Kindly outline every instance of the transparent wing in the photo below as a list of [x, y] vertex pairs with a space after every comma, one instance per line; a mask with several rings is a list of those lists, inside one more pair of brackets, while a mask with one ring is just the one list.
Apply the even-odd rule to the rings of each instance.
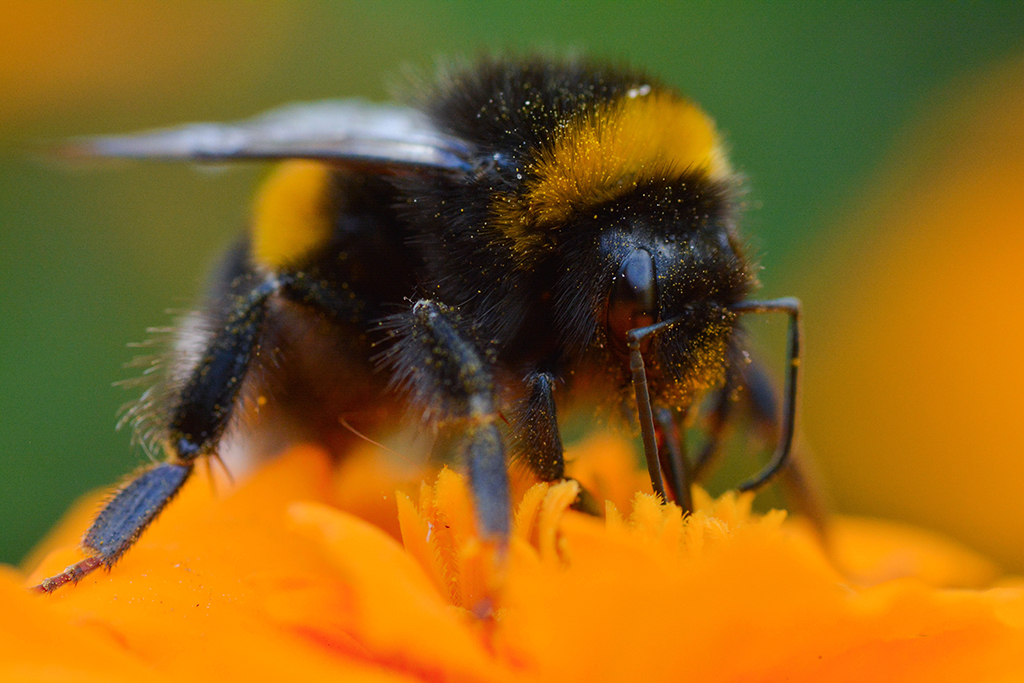
[[358, 100], [337, 100], [288, 105], [236, 123], [198, 123], [119, 136], [90, 137], [73, 140], [59, 150], [67, 157], [101, 157], [219, 162], [240, 160], [313, 159], [342, 165], [379, 167], [396, 171], [426, 169], [470, 171], [470, 150], [464, 141], [440, 133], [422, 113], [410, 108], [370, 103]]

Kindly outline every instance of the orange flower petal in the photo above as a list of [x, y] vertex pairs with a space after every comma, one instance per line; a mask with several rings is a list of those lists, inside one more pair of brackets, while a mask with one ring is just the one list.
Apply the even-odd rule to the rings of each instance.
[[289, 513], [304, 534], [316, 540], [330, 558], [341, 580], [352, 593], [355, 601], [352, 620], [347, 626], [354, 630], [369, 650], [396, 668], [411, 668], [433, 675], [447, 673], [468, 677], [491, 677], [497, 675], [497, 669], [474, 634], [474, 622], [468, 613], [452, 609], [417, 563], [402, 547], [379, 529], [360, 520], [322, 505], [295, 503]]
[[[889, 579], [865, 589], [838, 570], [811, 531], [780, 513], [752, 514], [751, 496], [728, 494], [715, 500], [695, 489], [699, 509], [689, 516], [643, 492], [624, 501], [624, 515], [610, 502], [606, 521], [569, 510], [577, 484], [536, 485], [526, 490], [515, 514], [515, 532], [504, 550], [479, 537], [465, 480], [444, 470], [433, 485], [421, 485], [418, 504], [402, 493], [386, 527], [400, 528], [405, 548], [387, 530], [334, 506], [339, 497], [378, 516], [377, 496], [340, 496], [327, 456], [312, 448], [297, 448], [234, 489], [216, 496], [202, 473], [116, 567], [48, 597], [29, 595], [12, 571], [1, 575], [0, 677], [120, 680], [220, 679], [553, 681], [692, 680], [877, 680], [880, 675], [905, 681], [1014, 680], [1024, 675], [1024, 584], [1005, 581], [1004, 587], [986, 590], [937, 590], [925, 582], [967, 576], [979, 559], [926, 535], [843, 521], [831, 534], [836, 557], [850, 557], [870, 568], [898, 566], [922, 578]], [[76, 550], [55, 550], [35, 574], [57, 571]], [[365, 462], [347, 470], [380, 488], [386, 478]], [[611, 459], [633, 457], [625, 446], [603, 455], [614, 472], [625, 468]], [[392, 480], [387, 491], [415, 489], [413, 482]], [[917, 558], [915, 562], [893, 563], [893, 556]]]
[[886, 520], [837, 516], [831, 521], [829, 532], [833, 548], [832, 559], [845, 575], [863, 585], [871, 585], [895, 578], [913, 576], [935, 587], [984, 587], [990, 585], [999, 575], [999, 569], [993, 562], [975, 552], [933, 532]]

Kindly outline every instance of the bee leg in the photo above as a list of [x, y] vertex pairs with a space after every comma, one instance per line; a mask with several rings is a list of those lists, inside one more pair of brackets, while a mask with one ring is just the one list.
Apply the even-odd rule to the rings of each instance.
[[630, 367], [645, 458], [654, 493], [664, 502], [669, 501], [662, 472], [653, 411], [649, 393], [644, 361], [641, 349], [641, 339], [669, 323], [663, 322], [654, 325], [630, 330], [627, 334], [627, 346], [629, 350]]
[[[717, 391], [712, 400], [713, 404], [706, 420], [705, 441], [692, 467], [692, 474], [693, 480], [699, 482], [713, 469], [721, 452], [721, 447], [726, 427], [729, 423], [732, 416], [735, 402], [734, 397], [741, 381], [737, 376], [736, 371], [730, 371], [726, 379], [725, 385]], [[769, 420], [772, 426], [772, 442], [777, 441], [777, 425], [775, 421], [774, 404], [772, 404]]]
[[120, 489], [102, 510], [89, 528], [81, 542], [82, 547], [91, 554], [86, 559], [68, 567], [60, 574], [46, 579], [35, 587], [35, 591], [49, 593], [68, 583], [76, 583], [94, 570], [104, 566], [110, 568], [135, 541], [142, 532], [156, 517], [176, 494], [192, 472], [193, 464], [161, 463], [146, 469]]
[[181, 391], [176, 405], [171, 412], [167, 429], [173, 460], [190, 462], [199, 456], [213, 453], [235, 409], [239, 392], [253, 359], [259, 354], [259, 337], [265, 322], [268, 299], [282, 288], [283, 282], [277, 275], [261, 279], [250, 285], [248, 277], [238, 283], [246, 288], [239, 294], [230, 295], [231, 309], [208, 341], [206, 347]]
[[779, 312], [787, 314], [789, 318], [785, 390], [781, 408], [781, 421], [777, 423], [778, 403], [772, 383], [756, 364], [749, 365], [743, 372], [741, 378], [748, 388], [750, 409], [762, 432], [771, 438], [777, 438], [777, 447], [771, 460], [761, 472], [737, 488], [742, 491], [757, 490], [779, 473], [787, 496], [795, 508], [809, 518], [822, 538], [826, 539], [826, 504], [821, 481], [809, 460], [795, 450], [793, 446], [796, 429], [797, 400], [802, 348], [801, 307], [800, 301], [791, 297], [764, 301], [747, 301], [734, 305], [732, 310], [740, 314]]
[[687, 410], [678, 419], [667, 408], [656, 408], [653, 417], [657, 425], [658, 447], [659, 456], [666, 462], [672, 491], [677, 505], [685, 512], [692, 512], [692, 497], [690, 485], [694, 478], [687, 453], [686, 440], [682, 438], [680, 425], [685, 423]]
[[425, 420], [436, 424], [455, 423], [460, 426], [461, 436], [460, 454], [466, 466], [482, 536], [505, 543], [510, 530], [508, 477], [503, 443], [495, 422], [497, 418], [494, 382], [487, 355], [472, 340], [471, 330], [460, 318], [456, 309], [431, 300], [420, 300], [406, 313], [392, 316], [383, 322], [394, 344], [380, 359], [393, 370], [393, 384], [407, 389], [414, 404], [424, 406]]
[[319, 272], [315, 270], [293, 272], [282, 282], [281, 295], [292, 302], [307, 306], [324, 315], [337, 324], [351, 324], [364, 325], [364, 302], [348, 289], [343, 294], [335, 284], [321, 277]]
[[213, 454], [237, 406], [239, 393], [251, 366], [260, 353], [259, 347], [271, 298], [286, 299], [309, 307], [336, 322], [349, 321], [360, 312], [360, 300], [340, 295], [332, 285], [315, 274], [302, 271], [285, 271], [265, 276], [246, 271], [232, 279], [231, 290], [226, 297], [228, 307], [214, 317], [216, 331], [207, 342], [206, 348], [181, 391], [168, 423], [169, 441], [176, 460], [190, 462], [198, 456]]
[[[821, 479], [812, 460], [807, 457], [807, 453], [796, 445], [780, 472], [779, 481], [789, 505], [810, 520], [824, 538], [826, 528], [827, 508]], [[744, 401], [760, 437], [767, 443], [776, 443], [779, 438], [779, 400], [775, 385], [763, 367], [756, 362], [743, 367], [741, 373]]]
[[144, 470], [119, 489], [106, 504], [84, 535], [81, 546], [90, 556], [39, 584], [35, 590], [49, 593], [67, 583], [76, 582], [99, 567], [111, 567], [135, 542], [178, 492], [193, 471], [195, 461], [199, 456], [213, 454], [236, 404], [238, 393], [253, 358], [258, 352], [258, 339], [265, 318], [268, 298], [280, 288], [282, 281], [275, 277], [256, 279], [254, 275], [237, 278], [229, 299], [231, 306], [181, 390], [168, 422], [165, 449], [170, 457], [168, 462], [157, 464]]
[[781, 426], [779, 441], [771, 461], [755, 476], [738, 487], [740, 491], [756, 490], [771, 480], [784, 466], [791, 453], [795, 433], [799, 376], [802, 348], [801, 304], [796, 298], [781, 298], [773, 300], [741, 302], [732, 306], [732, 311], [739, 314], [781, 312], [789, 316], [786, 377]]
[[[555, 381], [553, 376], [544, 372], [535, 372], [527, 377], [528, 394], [521, 407], [514, 426], [517, 448], [531, 469], [542, 481], [555, 482], [566, 479], [563, 447], [558, 426], [553, 391]], [[572, 507], [576, 510], [597, 516], [603, 516], [603, 510], [592, 494], [580, 485], [578, 496]]]

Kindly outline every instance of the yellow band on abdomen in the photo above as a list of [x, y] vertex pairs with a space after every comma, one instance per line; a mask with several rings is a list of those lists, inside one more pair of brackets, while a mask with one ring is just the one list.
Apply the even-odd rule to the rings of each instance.
[[318, 162], [296, 160], [282, 163], [263, 184], [256, 199], [252, 232], [252, 255], [257, 264], [273, 269], [295, 264], [330, 240], [333, 221], [330, 187], [332, 170]]

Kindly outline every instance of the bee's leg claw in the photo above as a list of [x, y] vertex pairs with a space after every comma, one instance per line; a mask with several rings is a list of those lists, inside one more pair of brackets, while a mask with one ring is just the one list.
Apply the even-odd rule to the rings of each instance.
[[34, 588], [37, 592], [50, 593], [68, 583], [75, 583], [102, 566], [111, 567], [159, 514], [167, 504], [178, 492], [193, 470], [193, 464], [162, 463], [146, 469], [121, 488], [105, 506], [89, 528], [82, 540], [82, 548], [91, 553], [89, 557], [67, 568], [60, 574], [46, 579]]

